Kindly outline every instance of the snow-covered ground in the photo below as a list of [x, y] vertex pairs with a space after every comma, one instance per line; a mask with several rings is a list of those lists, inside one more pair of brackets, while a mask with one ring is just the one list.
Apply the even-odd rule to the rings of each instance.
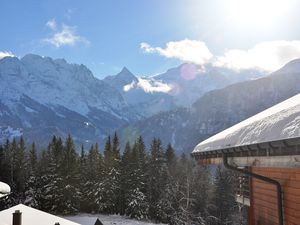
[[82, 225], [94, 225], [97, 219], [97, 218], [105, 225], [154, 225], [154, 223], [140, 221], [131, 219], [123, 216], [115, 215], [102, 215], [98, 214], [96, 215], [86, 214], [82, 214], [80, 215], [72, 216], [68, 216], [64, 217], [65, 219], [78, 223]]

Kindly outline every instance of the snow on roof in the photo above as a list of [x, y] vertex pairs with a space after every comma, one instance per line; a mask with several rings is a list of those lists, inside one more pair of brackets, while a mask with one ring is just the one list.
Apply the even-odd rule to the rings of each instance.
[[10, 193], [11, 190], [9, 185], [5, 183], [1, 182], [0, 183], [0, 198], [5, 196]]
[[45, 212], [26, 206], [22, 204], [20, 204], [5, 210], [1, 211], [0, 212], [0, 225], [12, 225], [12, 213], [16, 212], [14, 211], [19, 209], [22, 214], [22, 225], [55, 225], [53, 224], [58, 223], [61, 225], [81, 225], [78, 223], [76, 223]]
[[251, 117], [219, 133], [205, 140], [197, 145], [193, 151], [193, 153], [210, 151], [223, 149], [227, 148], [273, 141], [292, 138], [300, 137], [300, 93], [286, 100]]

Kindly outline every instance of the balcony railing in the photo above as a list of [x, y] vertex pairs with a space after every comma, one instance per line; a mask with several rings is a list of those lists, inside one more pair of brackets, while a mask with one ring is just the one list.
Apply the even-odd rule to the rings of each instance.
[[245, 175], [240, 175], [238, 178], [235, 189], [236, 197], [236, 201], [244, 205], [250, 206], [250, 177], [249, 177]]

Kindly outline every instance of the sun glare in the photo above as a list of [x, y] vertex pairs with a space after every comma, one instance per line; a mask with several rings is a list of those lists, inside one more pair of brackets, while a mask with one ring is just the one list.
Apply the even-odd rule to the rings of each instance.
[[292, 4], [290, 3], [294, 0], [231, 0], [226, 3], [227, 12], [230, 18], [235, 21], [242, 24], [249, 25], [257, 25], [257, 26], [265, 24], [268, 25], [275, 22], [275, 21], [284, 17]]

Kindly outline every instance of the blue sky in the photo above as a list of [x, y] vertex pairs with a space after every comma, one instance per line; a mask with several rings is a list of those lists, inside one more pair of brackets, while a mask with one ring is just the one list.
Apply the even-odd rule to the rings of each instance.
[[125, 66], [137, 75], [151, 75], [160, 73], [183, 62], [193, 62], [199, 64], [213, 63], [218, 66], [239, 69], [257, 68], [270, 71], [275, 69], [292, 59], [300, 57], [300, 19], [298, 15], [299, 1], [295, 0], [171, 0], [96, 0], [92, 1], [60, 0], [28, 0], [24, 1], [8, 0], [0, 0], [0, 57], [9, 54], [21, 57], [28, 53], [33, 53], [56, 58], [65, 58], [68, 62], [85, 64], [98, 77], [115, 74]]

